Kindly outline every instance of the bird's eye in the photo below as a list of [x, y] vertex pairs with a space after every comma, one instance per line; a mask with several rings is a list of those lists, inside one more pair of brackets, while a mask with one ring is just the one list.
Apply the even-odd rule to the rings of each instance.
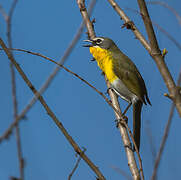
[[97, 39], [96, 42], [96, 44], [99, 44], [103, 41], [101, 39]]

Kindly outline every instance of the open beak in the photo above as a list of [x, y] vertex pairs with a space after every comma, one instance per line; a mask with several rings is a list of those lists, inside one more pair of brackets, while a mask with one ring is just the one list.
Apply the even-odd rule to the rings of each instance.
[[83, 40], [84, 42], [88, 42], [92, 44], [86, 44], [82, 46], [84, 47], [92, 47], [93, 45], [93, 40]]

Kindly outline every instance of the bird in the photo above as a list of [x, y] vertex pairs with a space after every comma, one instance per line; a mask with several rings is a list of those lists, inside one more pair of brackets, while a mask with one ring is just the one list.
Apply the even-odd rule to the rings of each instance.
[[[141, 75], [136, 66], [131, 59], [122, 52], [114, 42], [114, 41], [109, 38], [105, 37], [95, 37], [95, 38], [84, 40], [84, 41], [90, 43], [82, 46], [89, 47], [89, 50], [95, 60], [96, 60], [99, 67], [103, 72], [111, 85], [111, 89], [121, 98], [129, 103], [128, 107], [129, 106], [133, 105], [133, 136], [138, 150], [139, 152], [140, 146], [140, 142], [141, 120], [141, 113], [143, 104], [147, 105], [147, 103], [151, 105], [148, 95], [145, 83]], [[135, 151], [135, 146], [134, 149]]]

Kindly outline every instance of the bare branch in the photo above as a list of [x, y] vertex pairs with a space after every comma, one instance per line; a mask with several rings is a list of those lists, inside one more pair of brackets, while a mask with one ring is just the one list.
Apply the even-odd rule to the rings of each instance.
[[88, 13], [85, 6], [85, 0], [77, 0], [77, 3], [79, 7], [81, 15], [82, 15], [84, 23], [85, 23], [86, 27], [87, 27], [88, 33], [89, 38], [94, 38], [95, 36], [95, 34], [92, 22], [90, 21]]
[[[69, 175], [68, 178], [68, 180], [71, 180], [71, 178], [78, 167], [79, 164], [81, 159], [81, 156], [79, 156], [75, 165], [73, 169]], [[85, 148], [83, 151], [83, 154], [86, 150]]]
[[149, 52], [151, 52], [151, 48], [149, 44], [144, 37], [137, 28], [133, 22], [124, 12], [117, 3], [113, 0], [108, 0], [110, 4], [121, 18], [125, 23], [126, 24], [130, 24], [131, 22], [131, 25], [129, 29], [132, 30], [135, 35], [137, 39], [139, 39], [142, 44], [148, 51]]
[[[176, 104], [172, 103], [169, 116], [164, 132], [164, 135], [163, 135], [161, 144], [158, 152], [156, 158], [153, 171], [152, 175], [151, 180], [156, 180], [157, 176], [158, 169], [161, 159], [164, 149], [169, 133], [171, 124], [172, 123], [172, 119], [174, 114], [175, 105]], [[181, 71], [180, 71], [178, 80], [177, 83], [179, 87], [181, 83]]]
[[[15, 132], [16, 138], [17, 150], [19, 163], [20, 179], [23, 180], [24, 180], [24, 161], [22, 151], [21, 141], [20, 134], [20, 130], [18, 125], [17, 123], [15, 130], [16, 128], [16, 134]], [[13, 108], [14, 113], [14, 121], [12, 122], [15, 122], [17, 118], [18, 112], [18, 108], [16, 92], [16, 86], [15, 73], [14, 68], [12, 63], [10, 62], [11, 79], [12, 89]], [[18, 1], [16, 0], [14, 0], [12, 4], [8, 15], [4, 16], [7, 26], [7, 31], [8, 47], [11, 48], [12, 48], [12, 44], [11, 29], [11, 23], [13, 15], [16, 5]], [[13, 57], [13, 54], [14, 53], [10, 52], [12, 55]]]
[[[153, 21], [152, 20], [153, 25], [157, 27], [158, 29], [159, 30], [169, 39], [173, 42], [178, 49], [181, 50], [181, 45], [172, 35], [159, 25], [155, 22]], [[134, 9], [130, 8], [125, 8], [127, 9], [140, 15], [141, 15], [140, 12]]]

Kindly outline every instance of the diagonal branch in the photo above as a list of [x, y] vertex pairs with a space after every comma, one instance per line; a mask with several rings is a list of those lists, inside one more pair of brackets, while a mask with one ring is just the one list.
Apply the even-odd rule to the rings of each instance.
[[[173, 42], [178, 49], [181, 50], [181, 44], [168, 32], [162, 27], [154, 21], [152, 21], [153, 25], [157, 27], [158, 29], [159, 30], [169, 39]], [[134, 9], [130, 8], [126, 8], [126, 9], [138, 14], [141, 15], [140, 12]]]
[[[20, 179], [23, 180], [24, 180], [24, 162], [22, 150], [20, 134], [20, 130], [18, 124], [17, 124], [15, 128], [16, 131], [15, 132], [17, 148], [17, 151], [19, 163]], [[16, 120], [18, 115], [18, 107], [16, 91], [16, 85], [15, 72], [13, 64], [10, 62], [11, 81], [12, 87], [12, 91], [13, 109], [13, 113], [14, 119], [13, 124]], [[11, 34], [12, 30], [11, 25], [13, 14], [18, 1], [19, 0], [14, 0], [12, 4], [8, 15], [4, 16], [4, 18], [6, 22], [7, 27], [7, 31], [8, 47], [11, 48], [12, 48], [12, 39]], [[11, 51], [11, 53], [13, 57], [13, 53]], [[2, 12], [3, 14], [3, 11]]]
[[58, 120], [56, 116], [46, 103], [44, 99], [35, 88], [28, 78], [27, 77], [21, 68], [15, 60], [1, 38], [0, 39], [0, 44], [11, 62], [12, 62], [19, 73], [27, 85], [31, 90], [38, 98], [38, 99], [46, 111], [47, 113], [51, 118], [64, 135], [73, 148], [74, 148], [75, 152], [79, 154], [82, 158], [96, 174], [100, 180], [105, 180], [104, 176], [102, 174], [99, 170], [97, 166], [95, 166], [91, 160], [86, 156], [77, 144], [69, 134], [65, 128], [64, 127], [62, 123]]

